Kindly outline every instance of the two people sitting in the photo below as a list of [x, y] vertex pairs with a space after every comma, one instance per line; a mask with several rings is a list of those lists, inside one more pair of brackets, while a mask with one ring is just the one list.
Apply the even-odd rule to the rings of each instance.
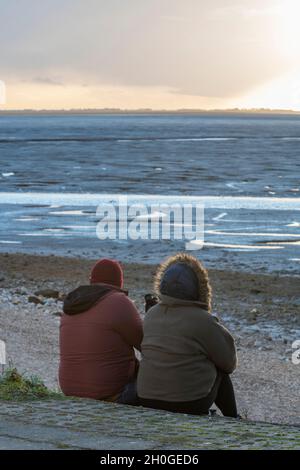
[[[237, 417], [236, 401], [230, 374], [234, 371], [237, 361], [234, 339], [229, 332], [211, 313], [211, 290], [207, 271], [197, 258], [181, 252], [160, 265], [156, 273], [154, 282], [157, 301], [150, 296], [150, 308], [147, 312], [143, 323], [135, 306], [123, 288], [123, 272], [118, 262], [105, 259], [98, 262], [91, 271], [90, 285], [80, 287], [66, 297], [60, 329], [60, 359], [59, 380], [62, 391], [67, 395], [91, 398], [191, 414], [207, 414], [214, 402], [225, 416]], [[141, 351], [141, 362], [136, 359], [135, 349]]]

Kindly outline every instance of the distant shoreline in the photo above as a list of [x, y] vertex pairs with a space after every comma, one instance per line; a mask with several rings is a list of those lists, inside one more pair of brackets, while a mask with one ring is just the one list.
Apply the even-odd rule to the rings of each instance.
[[147, 109], [130, 109], [106, 108], [92, 109], [88, 108], [86, 109], [75, 109], [63, 110], [65, 109], [49, 110], [46, 109], [42, 110], [27, 109], [21, 110], [0, 110], [0, 116], [3, 115], [95, 115], [99, 114], [114, 115], [134, 115], [138, 114], [143, 115], [187, 115], [191, 114], [196, 115], [250, 115], [300, 115], [300, 111], [293, 110], [273, 109], [267, 109], [263, 108], [255, 109], [216, 109], [212, 110], [198, 109], [159, 110]]

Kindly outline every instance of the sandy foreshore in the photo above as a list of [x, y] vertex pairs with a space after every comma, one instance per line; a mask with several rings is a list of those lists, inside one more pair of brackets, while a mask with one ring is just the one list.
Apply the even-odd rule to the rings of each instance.
[[[300, 326], [299, 277], [242, 273], [238, 272], [211, 270], [210, 275], [214, 293], [213, 310], [234, 335], [237, 342], [239, 358], [239, 365], [233, 376], [240, 412], [251, 419], [300, 425], [300, 366], [292, 363], [292, 342], [300, 338]], [[1, 253], [0, 258], [0, 339], [6, 341], [8, 360], [22, 371], [42, 377], [48, 386], [57, 387], [58, 347], [58, 332], [63, 295], [80, 284], [86, 283], [93, 260], [59, 257]], [[156, 266], [128, 263], [124, 265], [126, 286], [142, 315], [144, 294], [152, 291], [152, 277]], [[60, 291], [59, 299], [42, 297], [39, 304], [32, 303], [30, 298], [40, 289], [50, 289]]]

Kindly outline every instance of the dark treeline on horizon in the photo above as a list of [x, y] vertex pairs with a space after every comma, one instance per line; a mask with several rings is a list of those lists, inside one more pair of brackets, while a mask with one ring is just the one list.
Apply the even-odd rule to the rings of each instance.
[[76, 108], [72, 109], [56, 109], [52, 110], [46, 109], [38, 109], [6, 110], [4, 109], [0, 110], [0, 115], [7, 115], [12, 114], [16, 115], [29, 114], [103, 114], [300, 114], [300, 111], [285, 109], [254, 108], [248, 109], [237, 108], [229, 109], [214, 109], [210, 110], [204, 109], [190, 109], [186, 108], [174, 110], [161, 109], [157, 110], [149, 108], [130, 109], [112, 108]]

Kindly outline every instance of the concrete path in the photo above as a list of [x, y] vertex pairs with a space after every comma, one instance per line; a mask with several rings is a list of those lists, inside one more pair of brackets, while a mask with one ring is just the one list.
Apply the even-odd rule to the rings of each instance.
[[0, 449], [82, 449], [125, 450], [204, 449], [300, 449], [300, 427], [275, 425], [227, 419], [218, 417], [213, 418], [190, 416], [157, 411], [89, 400], [64, 399], [30, 402], [0, 402]]

